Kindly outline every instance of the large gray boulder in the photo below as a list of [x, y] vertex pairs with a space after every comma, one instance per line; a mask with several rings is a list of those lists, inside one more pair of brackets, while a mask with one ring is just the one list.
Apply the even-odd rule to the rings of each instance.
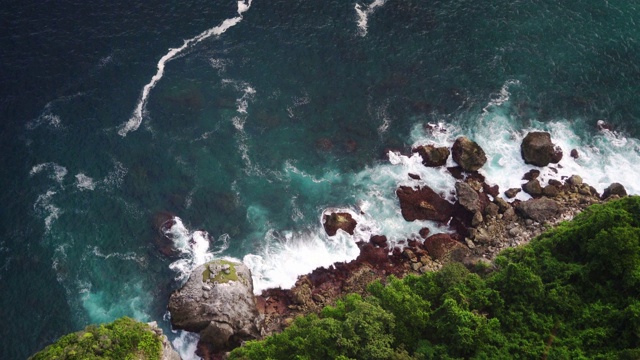
[[216, 352], [228, 351], [240, 345], [244, 341], [260, 338], [260, 318], [253, 293], [253, 285], [250, 271], [244, 264], [226, 260], [214, 260], [195, 269], [184, 286], [171, 295], [168, 306], [171, 316], [171, 321], [174, 328], [200, 333], [200, 342], [209, 346]]
[[485, 152], [477, 143], [465, 137], [457, 138], [452, 147], [452, 158], [464, 171], [471, 172], [477, 171], [479, 169], [486, 163], [487, 159]]
[[549, 132], [531, 132], [526, 135], [521, 144], [521, 154], [525, 163], [541, 167], [546, 166], [550, 163], [557, 163], [562, 159], [563, 155], [562, 149], [551, 142], [551, 138]]
[[521, 216], [528, 219], [531, 219], [538, 222], [542, 222], [554, 219], [559, 212], [560, 208], [557, 202], [548, 198], [542, 198], [538, 199], [532, 199], [518, 204], [516, 209]]
[[479, 195], [470, 185], [464, 182], [456, 182], [455, 187], [458, 201], [465, 209], [471, 213], [475, 213], [483, 210], [481, 207], [481, 203]]

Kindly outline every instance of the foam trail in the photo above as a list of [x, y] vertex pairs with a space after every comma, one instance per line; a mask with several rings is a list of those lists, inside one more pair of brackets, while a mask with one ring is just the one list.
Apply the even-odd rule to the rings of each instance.
[[157, 72], [148, 84], [144, 86], [141, 96], [131, 118], [127, 122], [120, 126], [118, 134], [124, 137], [128, 132], [137, 130], [141, 123], [147, 100], [150, 92], [160, 80], [163, 76], [166, 63], [172, 59], [190, 46], [194, 45], [214, 35], [220, 35], [230, 28], [236, 25], [243, 19], [242, 14], [250, 8], [252, 0], [242, 0], [237, 2], [237, 10], [238, 16], [223, 21], [219, 26], [209, 29], [194, 37], [184, 41], [183, 45], [178, 48], [171, 48], [168, 53], [161, 58], [157, 65]]
[[362, 5], [358, 4], [355, 5], [355, 9], [358, 16], [358, 22], [357, 22], [359, 30], [360, 35], [364, 37], [367, 35], [368, 23], [368, 16], [372, 14], [376, 8], [382, 6], [387, 0], [376, 0], [365, 8], [364, 9]]

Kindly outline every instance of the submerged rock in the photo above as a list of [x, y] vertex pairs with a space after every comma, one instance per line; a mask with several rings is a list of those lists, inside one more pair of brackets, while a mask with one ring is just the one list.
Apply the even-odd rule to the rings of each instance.
[[546, 166], [550, 163], [558, 163], [562, 158], [563, 154], [562, 149], [551, 142], [551, 138], [549, 132], [530, 132], [524, 138], [521, 145], [521, 154], [526, 164], [531, 164], [537, 166]]
[[[244, 341], [261, 338], [260, 320], [253, 292], [253, 285], [250, 270], [243, 264], [225, 260], [216, 260], [200, 266], [195, 269], [184, 286], [172, 294], [170, 298], [168, 308], [171, 315], [171, 322], [174, 328], [200, 333], [200, 343], [204, 344], [214, 352], [223, 352], [228, 351], [240, 345]], [[224, 271], [225, 267], [229, 272]]]
[[416, 147], [412, 150], [414, 153], [418, 153], [423, 159], [422, 163], [428, 167], [437, 167], [445, 165], [450, 154], [449, 148], [445, 147], [436, 147], [433, 145], [425, 145]]
[[351, 214], [344, 212], [339, 213], [333, 213], [324, 216], [324, 223], [323, 225], [326, 232], [329, 236], [334, 236], [337, 232], [338, 228], [343, 230], [353, 236], [357, 222], [353, 218]]
[[477, 171], [479, 169], [486, 163], [487, 159], [485, 152], [477, 143], [465, 137], [457, 138], [452, 147], [452, 158], [464, 171], [471, 172]]

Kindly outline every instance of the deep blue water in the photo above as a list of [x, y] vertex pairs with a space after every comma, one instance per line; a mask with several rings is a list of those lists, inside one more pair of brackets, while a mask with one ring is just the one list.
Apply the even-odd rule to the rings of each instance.
[[[462, 133], [484, 145], [490, 159], [483, 172], [502, 187], [519, 185], [519, 175], [528, 169], [517, 156], [518, 141], [527, 129], [547, 129], [566, 152], [578, 147], [583, 157], [563, 160], [563, 171], [584, 171], [584, 177], [600, 190], [612, 181], [622, 182], [632, 193], [640, 188], [638, 177], [640, 113], [640, 3], [633, 1], [441, 1], [393, 0], [359, 3], [352, 1], [255, 1], [241, 9], [236, 1], [146, 2], [4, 1], [0, 9], [0, 168], [0, 290], [0, 359], [23, 359], [65, 333], [125, 315], [145, 321], [157, 320], [169, 331], [165, 313], [168, 296], [193, 265], [207, 256], [233, 256], [251, 263], [257, 287], [291, 284], [296, 275], [318, 265], [355, 257], [353, 239], [343, 234], [330, 240], [321, 230], [320, 217], [324, 209], [335, 207], [364, 212], [356, 238], [378, 231], [398, 240], [409, 236], [424, 224], [408, 224], [400, 217], [393, 190], [408, 181], [407, 172], [421, 172], [426, 183], [445, 192], [453, 181], [434, 169], [423, 169], [408, 157], [387, 158], [389, 148], [407, 153], [412, 144], [424, 142], [448, 143]], [[162, 211], [182, 218], [188, 238], [196, 230], [205, 230], [214, 240], [208, 254], [185, 251], [182, 263], [162, 256], [152, 242], [158, 232], [153, 219]], [[191, 41], [164, 64], [164, 71], [142, 99], [143, 87], [151, 83], [161, 59], [186, 41]], [[124, 130], [141, 100], [145, 100], [140, 125]], [[197, 37], [210, 29], [218, 29], [233, 18], [236, 22], [219, 35]], [[439, 122], [446, 134], [428, 134], [422, 124]], [[612, 123], [617, 133], [597, 131], [597, 119]], [[358, 13], [367, 14], [366, 30]]]

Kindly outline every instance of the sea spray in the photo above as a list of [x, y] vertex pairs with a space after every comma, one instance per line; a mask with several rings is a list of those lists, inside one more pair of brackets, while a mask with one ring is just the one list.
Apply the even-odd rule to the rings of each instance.
[[133, 113], [131, 118], [119, 127], [118, 134], [124, 137], [130, 132], [138, 129], [142, 121], [145, 110], [148, 97], [150, 92], [163, 77], [166, 63], [170, 61], [186, 49], [212, 36], [220, 35], [240, 22], [243, 18], [242, 14], [250, 8], [252, 0], [242, 0], [237, 2], [237, 12], [238, 16], [224, 20], [220, 25], [207, 30], [192, 38], [185, 40], [180, 48], [171, 48], [159, 61], [157, 65], [157, 71], [149, 83], [145, 85]]

